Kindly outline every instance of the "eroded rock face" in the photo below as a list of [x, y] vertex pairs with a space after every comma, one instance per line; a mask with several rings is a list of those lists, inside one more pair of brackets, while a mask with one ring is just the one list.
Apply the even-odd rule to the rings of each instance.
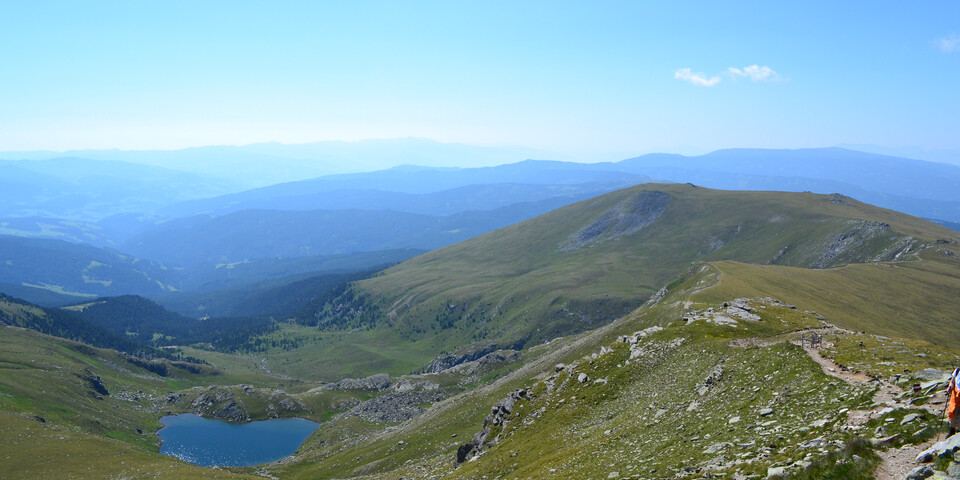
[[325, 385], [321, 388], [327, 390], [356, 390], [381, 391], [385, 391], [393, 384], [393, 380], [388, 373], [377, 374], [361, 379], [347, 378], [331, 384]]
[[483, 356], [479, 359], [459, 364], [448, 369], [449, 372], [464, 375], [472, 375], [485, 366], [498, 364], [515, 362], [521, 358], [521, 352], [514, 350], [499, 350]]
[[397, 392], [384, 394], [361, 403], [349, 411], [346, 415], [353, 415], [367, 421], [378, 423], [392, 423], [401, 422], [417, 416], [426, 410], [422, 405], [434, 403], [443, 400], [444, 395], [438, 391], [420, 392]]
[[668, 194], [658, 191], [645, 191], [639, 192], [620, 202], [591, 223], [583, 227], [558, 246], [558, 252], [570, 252], [606, 240], [613, 239], [636, 232], [650, 224], [664, 212], [671, 198]]
[[[481, 360], [485, 364], [500, 361], [513, 361], [517, 357], [510, 357], [512, 351], [516, 351], [523, 347], [523, 342], [517, 342], [513, 345], [501, 347], [496, 344], [491, 344], [481, 349], [459, 355], [444, 355], [434, 358], [428, 366], [426, 370], [427, 373], [437, 373], [465, 363]], [[500, 351], [499, 356], [490, 354], [496, 354]]]
[[[874, 221], [860, 220], [849, 222], [850, 226], [847, 230], [829, 239], [821, 246], [822, 252], [819, 257], [813, 264], [812, 268], [824, 268], [844, 263], [870, 261], [890, 261], [897, 260], [920, 247], [921, 242], [909, 236], [903, 236], [892, 231], [889, 224]], [[866, 245], [880, 243], [888, 244], [884, 250], [871, 259], [864, 254], [870, 249], [863, 249]]]
[[[256, 418], [277, 418], [294, 413], [310, 411], [307, 407], [296, 398], [281, 390], [256, 388], [248, 385], [226, 386], [214, 386], [205, 387], [195, 387], [187, 391], [168, 395], [161, 400], [168, 405], [175, 405], [181, 409], [205, 417], [237, 422], [248, 422]], [[243, 398], [254, 397], [253, 405], [262, 405], [263, 410], [252, 411]]]
[[102, 382], [101, 377], [92, 375], [86, 378], [94, 391], [101, 395], [110, 395], [109, 391], [106, 388]]
[[473, 439], [469, 442], [460, 446], [457, 452], [457, 464], [462, 463], [478, 455], [486, 448], [496, 445], [499, 441], [499, 437], [488, 439], [492, 426], [504, 426], [507, 417], [513, 412], [515, 404], [518, 400], [527, 398], [527, 389], [519, 389], [512, 392], [508, 395], [500, 400], [492, 407], [491, 412], [484, 420], [483, 429], [475, 435]]

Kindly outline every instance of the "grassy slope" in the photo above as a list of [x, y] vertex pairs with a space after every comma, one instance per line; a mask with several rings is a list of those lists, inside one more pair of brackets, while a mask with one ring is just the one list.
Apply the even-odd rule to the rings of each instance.
[[0, 438], [4, 439], [2, 476], [6, 478], [180, 478], [185, 479], [256, 478], [260, 477], [232, 473], [224, 470], [197, 467], [160, 454], [148, 452], [123, 442], [83, 432], [60, 425], [39, 422], [16, 414], [0, 412]]
[[[822, 292], [873, 287], [862, 292], [877, 308], [866, 312], [872, 320], [862, 325], [869, 333], [878, 328], [912, 337], [913, 327], [897, 321], [895, 312], [884, 307], [883, 298], [926, 298], [916, 311], [946, 303], [952, 296], [949, 279], [960, 273], [960, 263], [929, 250], [922, 253], [923, 261], [811, 271], [785, 267], [751, 266], [726, 261], [694, 268], [659, 305], [639, 311], [603, 328], [532, 349], [545, 353], [502, 380], [433, 406], [426, 414], [380, 436], [370, 435], [371, 426], [332, 421], [304, 446], [299, 461], [273, 469], [284, 478], [349, 477], [359, 475], [371, 478], [424, 478], [428, 476], [530, 478], [605, 478], [612, 471], [644, 477], [672, 476], [686, 465], [702, 466], [721, 455], [730, 460], [763, 457], [761, 462], [731, 466], [721, 471], [766, 474], [767, 466], [791, 463], [811, 454], [820, 459], [827, 451], [796, 448], [797, 443], [823, 435], [830, 441], [847, 441], [854, 435], [836, 429], [841, 409], [868, 405], [871, 392], [854, 388], [827, 376], [796, 347], [783, 344], [736, 349], [727, 344], [732, 338], [783, 338], [783, 333], [819, 325], [814, 310], [839, 323], [857, 320], [863, 312]], [[857, 335], [842, 339], [830, 354], [866, 370], [883, 372], [883, 361], [917, 370], [960, 361], [960, 350], [916, 341]], [[477, 461], [452, 469], [456, 448], [479, 430], [492, 404], [519, 386], [531, 388], [538, 400], [523, 403], [504, 440]], [[695, 323], [685, 327], [678, 321], [688, 299], [698, 308], [744, 296], [771, 296], [798, 305], [799, 310], [769, 307], [762, 310], [763, 322], [736, 329]], [[617, 336], [658, 323], [668, 328], [650, 339], [653, 344], [684, 336], [688, 342], [674, 350], [625, 367], [625, 345], [613, 342]], [[607, 378], [608, 384], [577, 384], [571, 380], [565, 389], [547, 395], [539, 381], [553, 372], [554, 363], [580, 361], [578, 369], [593, 378]], [[711, 368], [722, 361], [725, 373], [718, 387], [701, 398], [693, 390]], [[802, 279], [818, 287], [807, 292], [798, 292], [798, 285], [759, 276], [758, 271], [781, 271], [777, 279]], [[878, 343], [878, 348], [897, 347], [876, 355], [856, 347], [862, 337]], [[614, 351], [591, 364], [583, 356], [597, 351], [601, 345], [612, 345]], [[703, 450], [718, 441], [735, 444], [720, 454], [706, 455]], [[547, 412], [531, 425], [523, 425], [523, 418], [543, 406]], [[928, 282], [895, 281], [905, 270]], [[756, 411], [770, 405], [777, 411], [774, 417], [760, 419]], [[863, 274], [858, 268], [883, 271], [883, 278]], [[695, 412], [685, 411], [694, 398], [702, 402]], [[815, 420], [828, 420], [824, 427], [809, 427]], [[762, 447], [773, 443], [778, 447], [764, 455]], [[726, 423], [734, 415], [742, 416], [739, 424]], [[778, 423], [757, 429], [758, 424], [772, 420]], [[659, 409], [668, 410], [666, 416], [655, 418]], [[891, 418], [900, 419], [906, 412], [898, 411]]]
[[703, 292], [697, 299], [708, 302], [716, 302], [734, 295], [751, 296], [774, 296], [784, 301], [816, 310], [834, 324], [858, 331], [923, 340], [951, 348], [960, 349], [960, 336], [947, 334], [960, 328], [960, 313], [956, 308], [957, 295], [960, 290], [960, 257], [945, 255], [935, 249], [927, 249], [920, 253], [921, 261], [886, 263], [854, 264], [827, 270], [813, 270], [767, 265], [751, 265], [733, 262], [716, 262], [724, 280], [719, 287]]
[[[766, 440], [750, 415], [774, 390], [795, 389], [784, 407], [790, 443], [822, 431], [799, 431], [798, 422], [837, 418], [838, 407], [860, 405], [863, 393], [832, 382], [796, 349], [785, 345], [734, 350], [727, 341], [744, 336], [770, 337], [815, 324], [814, 317], [799, 312], [815, 309], [837, 323], [863, 321], [854, 303], [836, 303], [823, 292], [860, 291], [872, 309], [863, 329], [884, 326], [902, 334], [914, 329], [909, 323], [888, 318], [900, 310], [877, 299], [923, 299], [912, 311], [914, 316], [928, 308], [941, 309], [953, 296], [958, 262], [926, 250], [921, 262], [855, 266], [819, 271], [718, 262], [714, 266], [689, 270], [685, 281], [673, 282], [670, 295], [657, 306], [641, 310], [599, 329], [534, 347], [524, 354], [527, 364], [501, 380], [434, 405], [426, 414], [391, 430], [350, 417], [332, 419], [310, 438], [295, 461], [270, 468], [284, 478], [320, 478], [362, 475], [387, 478], [443, 474], [459, 476], [498, 472], [511, 477], [584, 476], [611, 471], [674, 471], [678, 465], [707, 461], [700, 453], [707, 444], [683, 445], [683, 440], [710, 433], [713, 441]], [[580, 216], [557, 227], [545, 216], [469, 244], [426, 255], [375, 278], [384, 288], [405, 285], [398, 300], [414, 299], [390, 321], [401, 326], [415, 323], [416, 306], [433, 298], [445, 309], [454, 301], [461, 308], [467, 295], [507, 295], [502, 314], [485, 318], [488, 328], [507, 337], [506, 321], [522, 323], [522, 318], [547, 318], [552, 294], [563, 299], [609, 295], [637, 302], [690, 267], [688, 259], [663, 258], [665, 250], [696, 256], [700, 248], [723, 234], [724, 247], [699, 258], [768, 261], [791, 239], [796, 247], [780, 261], [797, 264], [809, 262], [817, 249], [806, 249], [848, 227], [847, 217], [878, 220], [926, 241], [953, 236], [947, 231], [906, 216], [868, 206], [832, 204], [822, 195], [717, 192], [683, 186], [656, 186], [673, 194], [676, 202], [659, 221], [664, 230], [650, 230], [568, 254], [556, 253], [556, 245], [626, 194], [569, 207]], [[131, 461], [149, 466], [157, 415], [147, 404], [118, 400], [117, 391], [161, 393], [198, 385], [252, 383], [275, 387], [281, 379], [253, 376], [252, 366], [241, 376], [155, 378], [108, 352], [14, 328], [3, 328], [0, 337], [0, 410], [45, 417], [47, 428], [67, 428], [89, 436], [90, 445], [113, 445], [107, 452], [119, 453], [132, 444], [145, 456]], [[550, 407], [551, 415], [529, 426], [513, 423], [513, 434], [478, 460], [452, 471], [454, 451], [479, 429], [492, 404], [516, 387], [531, 387], [537, 392], [538, 379], [556, 363], [577, 361], [592, 378], [608, 378], [608, 384], [575, 384], [554, 394], [536, 393], [544, 403], [522, 407]], [[318, 333], [330, 349], [284, 351], [291, 371], [307, 372], [312, 365], [351, 350], [349, 370], [379, 369], [407, 347], [407, 363], [427, 359], [440, 347], [469, 338], [464, 330], [453, 328], [438, 332], [439, 341], [422, 340], [408, 347], [386, 329]], [[678, 324], [684, 298], [706, 303], [754, 295], [775, 297], [798, 305], [800, 311], [769, 311], [764, 321], [745, 330]], [[723, 358], [730, 379], [711, 395], [701, 412], [715, 413], [730, 407], [744, 413], [744, 423], [724, 428], [723, 417], [705, 423], [698, 414], [685, 414], [696, 381]], [[633, 366], [624, 366], [623, 345], [612, 344], [616, 336], [657, 324], [669, 327], [650, 341], [659, 344], [682, 336], [688, 343]], [[114, 395], [98, 400], [78, 375], [99, 374]], [[584, 357], [604, 345], [614, 345], [614, 351], [591, 365]], [[1, 421], [11, 434], [25, 436], [28, 425], [15, 419]], [[665, 408], [676, 416], [649, 426], [653, 409]], [[351, 345], [379, 335], [382, 347], [355, 350]], [[773, 454], [767, 463], [797, 459], [798, 450]], [[316, 333], [293, 326], [277, 334], [307, 337]], [[927, 366], [914, 355], [923, 345], [911, 350], [912, 368], [935, 365], [931, 354]], [[527, 449], [539, 451], [543, 459], [510, 457]], [[634, 450], [648, 448], [663, 459], [642, 459]], [[281, 350], [266, 355], [274, 372]], [[723, 282], [694, 295], [695, 290], [713, 284], [719, 271]], [[18, 447], [18, 467], [23, 468], [27, 454]], [[914, 281], [894, 283], [904, 271]], [[735, 454], [757, 454], [754, 447], [745, 447]], [[738, 468], [760, 472], [766, 464]], [[890, 276], [862, 273], [871, 267]], [[840, 348], [835, 357], [856, 354]], [[332, 375], [343, 372], [333, 365], [326, 370]], [[767, 379], [775, 368], [787, 373]], [[36, 449], [51, 448], [46, 441], [36, 443]], [[85, 463], [69, 467], [83, 473]], [[104, 359], [129, 371], [112, 368]], [[776, 207], [763, 209], [774, 198]], [[134, 429], [146, 425], [143, 436]], [[38, 476], [55, 476], [52, 469]]]
[[[278, 379], [265, 376], [243, 376], [223, 375], [208, 369], [207, 374], [194, 374], [170, 367], [170, 376], [162, 377], [128, 362], [113, 350], [101, 349], [15, 327], [0, 327], [0, 407], [0, 411], [16, 412], [43, 417], [50, 423], [75, 427], [91, 433], [113, 437], [155, 451], [158, 445], [154, 432], [161, 427], [158, 421], [157, 409], [153, 407], [150, 397], [180, 390], [198, 385], [247, 383], [275, 386]], [[87, 379], [98, 375], [110, 394], [98, 396]], [[138, 396], [141, 400], [123, 400], [124, 393]]]
[[[916, 218], [849, 200], [846, 205], [832, 202], [830, 196], [798, 193], [748, 192], [726, 192], [681, 185], [644, 185], [602, 196], [445, 248], [430, 252], [386, 270], [382, 275], [356, 283], [349, 298], [341, 299], [344, 304], [362, 309], [370, 317], [384, 318], [396, 342], [408, 344], [408, 359], [425, 364], [438, 352], [466, 345], [508, 344], [528, 336], [533, 344], [558, 336], [597, 327], [629, 311], [684, 270], [691, 261], [731, 259], [749, 263], [768, 264], [786, 247], [777, 264], [807, 266], [816, 263], [830, 241], [853, 228], [850, 218], [889, 223], [892, 231], [925, 241], [960, 238], [955, 232]], [[644, 190], [660, 190], [674, 197], [662, 216], [639, 232], [570, 252], [558, 252], [558, 245], [629, 196]], [[896, 241], [896, 234], [888, 233], [856, 250], [858, 255], [841, 255], [833, 263], [868, 260]], [[327, 313], [320, 316], [350, 323], [351, 315]], [[724, 244], [712, 251], [719, 240]]]

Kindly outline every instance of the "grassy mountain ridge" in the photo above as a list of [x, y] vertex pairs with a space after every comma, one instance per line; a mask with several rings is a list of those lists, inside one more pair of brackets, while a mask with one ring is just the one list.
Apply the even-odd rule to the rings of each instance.
[[[838, 196], [761, 192], [724, 192], [684, 185], [643, 185], [575, 204], [525, 222], [411, 259], [373, 278], [357, 282], [340, 297], [314, 313], [312, 322], [327, 328], [389, 328], [407, 340], [440, 351], [471, 345], [538, 343], [562, 335], [594, 328], [629, 312], [686, 269], [690, 262], [728, 259], [750, 263], [822, 268], [850, 263], [903, 258], [937, 239], [957, 240], [955, 232], [915, 218]], [[669, 195], [663, 212], [635, 231], [630, 230], [630, 208], [640, 205], [651, 191]], [[580, 248], [568, 249], [572, 239], [587, 240]]]
[[[867, 334], [839, 333], [829, 336], [836, 346], [826, 353], [864, 361], [860, 368], [895, 370], [945, 367], [960, 360], [960, 348], [945, 349], [925, 341], [872, 336], [873, 328], [896, 322], [896, 316], [881, 305], [886, 297], [923, 298], [916, 311], [935, 306], [948, 313], [955, 283], [930, 280], [941, 287], [931, 291], [927, 284], [897, 281], [903, 268], [913, 266], [960, 275], [960, 262], [931, 246], [921, 254], [922, 261], [855, 265], [838, 269], [806, 269], [721, 262], [694, 265], [672, 283], [658, 303], [650, 304], [599, 329], [534, 347], [526, 364], [499, 380], [435, 405], [422, 416], [379, 434], [350, 435], [351, 426], [338, 420], [326, 425], [304, 447], [295, 461], [269, 468], [280, 478], [478, 478], [482, 476], [512, 478], [607, 478], [615, 472], [621, 478], [703, 478], [705, 473], [767, 476], [767, 468], [782, 466], [796, 474], [816, 460], [833, 466], [827, 455], [857, 435], [870, 435], [890, 417], [896, 426], [908, 413], [919, 413], [923, 421], [902, 427], [904, 442], [923, 442], [927, 437], [910, 435], [935, 422], [935, 415], [900, 405], [863, 427], [846, 427], [847, 409], [882, 408], [871, 402], [876, 384], [851, 385], [826, 375], [794, 342], [805, 329], [820, 327], [819, 313], [824, 313], [829, 321], [846, 324], [860, 315], [868, 316]], [[753, 295], [803, 300], [794, 306], [760, 297], [748, 300], [759, 320], [726, 325], [699, 320], [688, 323], [679, 320], [693, 309], [717, 308], [716, 298], [727, 301]], [[489, 439], [496, 439], [477, 460], [456, 465], [458, 450], [486, 425], [484, 418], [498, 402], [521, 388], [526, 391], [490, 430]], [[867, 267], [880, 269], [863, 281], [874, 286], [864, 294], [874, 301], [862, 308], [850, 303], [835, 304], [835, 298], [823, 292], [844, 290], [851, 278], [864, 278], [860, 271]], [[795, 292], [797, 285], [754, 277], [761, 270], [777, 270], [785, 280], [801, 272], [817, 287]], [[814, 469], [803, 478], [855, 478], [844, 472], [831, 476]], [[960, 318], [953, 317], [940, 325], [947, 330], [960, 327]], [[633, 344], [623, 338], [639, 331], [650, 331]], [[893, 328], [917, 337], [909, 325], [899, 324]], [[822, 440], [826, 448], [804, 447], [805, 442]], [[860, 340], [877, 347], [868, 352], [857, 346]], [[862, 465], [867, 473], [877, 464]]]
[[[322, 329], [287, 324], [263, 337], [277, 344], [251, 355], [204, 352], [220, 373], [179, 371], [163, 379], [113, 353], [5, 326], [0, 337], [0, 411], [0, 430], [6, 438], [17, 438], [12, 463], [30, 476], [106, 476], [88, 467], [90, 451], [108, 458], [135, 449], [125, 466], [106, 460], [105, 473], [138, 477], [163, 466], [172, 477], [204, 473], [153, 455], [155, 419], [163, 410], [188, 411], [197, 399], [217, 397], [217, 408], [239, 398], [265, 416], [266, 396], [302, 400], [305, 414], [324, 423], [294, 457], [256, 472], [281, 478], [695, 478], [710, 474], [765, 476], [771, 467], [800, 473], [806, 463], [825, 459], [856, 435], [873, 435], [879, 425], [902, 436], [897, 442], [925, 442], [932, 434], [913, 435], [936, 420], [918, 407], [930, 398], [896, 398], [898, 408], [854, 429], [847, 428], [847, 410], [874, 409], [873, 383], [851, 384], [832, 377], [791, 341], [806, 330], [827, 328], [820, 318], [858, 332], [830, 330], [828, 355], [887, 378], [906, 369], [943, 368], [960, 360], [960, 345], [927, 337], [960, 327], [954, 306], [960, 282], [959, 234], [928, 222], [833, 195], [717, 191], [688, 185], [645, 185], [611, 193], [415, 258], [343, 288], [301, 320]], [[471, 373], [433, 373], [407, 379], [438, 383], [450, 397], [417, 405], [426, 412], [405, 422], [369, 421], [343, 412], [373, 393], [326, 390], [313, 380], [411, 370], [425, 365], [436, 353], [487, 347], [492, 343], [527, 347], [509, 363]], [[56, 464], [30, 464], [30, 450], [53, 452], [59, 435], [75, 426], [75, 442], [62, 448], [74, 459], [58, 473]], [[721, 302], [748, 305], [757, 319], [720, 320], [708, 314], [727, 308]], [[489, 426], [480, 456], [457, 466], [458, 452]], [[100, 399], [90, 391], [90, 376], [100, 376], [112, 395]], [[500, 402], [517, 389], [525, 389], [506, 410]], [[250, 383], [283, 387], [293, 393], [246, 387]], [[327, 288], [326, 278], [304, 282], [304, 286]], [[922, 416], [913, 423], [899, 424], [913, 411]], [[494, 405], [499, 419], [485, 423]], [[876, 461], [869, 448], [858, 457]], [[114, 319], [117, 310], [99, 312]]]

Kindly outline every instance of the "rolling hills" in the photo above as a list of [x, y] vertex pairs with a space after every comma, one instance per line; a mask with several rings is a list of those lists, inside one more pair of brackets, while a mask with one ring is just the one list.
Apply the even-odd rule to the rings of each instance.
[[140, 260], [120, 253], [114, 250], [97, 248], [89, 245], [72, 243], [61, 240], [32, 238], [6, 235], [0, 235], [0, 279], [5, 283], [21, 287], [23, 294], [32, 290], [46, 290], [62, 296], [81, 298], [100, 295], [147, 294], [175, 290], [178, 283], [175, 272], [158, 263]]
[[928, 222], [839, 196], [761, 192], [724, 192], [686, 185], [648, 185], [626, 189], [560, 209], [549, 214], [420, 256], [384, 271], [381, 275], [357, 283], [302, 322], [326, 329], [364, 328], [387, 331], [418, 346], [410, 351], [481, 351], [492, 345], [533, 345], [560, 336], [596, 328], [635, 309], [695, 261], [733, 260], [749, 263], [815, 268], [900, 259], [938, 240], [956, 242], [956, 233]]
[[[960, 284], [959, 235], [939, 225], [842, 196], [804, 193], [718, 191], [684, 184], [648, 184], [617, 191], [406, 260], [368, 278], [314, 277], [270, 291], [281, 304], [267, 311], [291, 313], [286, 303], [308, 305], [292, 314], [296, 321], [256, 335], [260, 348], [249, 353], [181, 348], [212, 364], [193, 371], [172, 366], [164, 378], [112, 352], [9, 327], [0, 336], [0, 381], [5, 382], [0, 427], [8, 437], [22, 439], [37, 428], [45, 434], [13, 447], [16, 469], [53, 476], [57, 465], [26, 463], [26, 448], [50, 451], [50, 432], [74, 431], [76, 442], [60, 447], [74, 459], [63, 467], [70, 475], [97, 476], [88, 467], [91, 455], [129, 455], [130, 465], [104, 462], [104, 472], [200, 471], [155, 455], [155, 419], [166, 412], [191, 412], [237, 419], [266, 418], [283, 398], [292, 409], [282, 413], [319, 420], [323, 424], [292, 459], [264, 467], [217, 470], [218, 475], [266, 474], [282, 478], [584, 478], [745, 477], [782, 469], [807, 478], [827, 478], [821, 472], [856, 464], [862, 472], [877, 467], [886, 446], [855, 437], [900, 434], [889, 446], [924, 446], [933, 436], [935, 394], [885, 394], [913, 381], [912, 372], [927, 368], [943, 369], [960, 360], [960, 344], [936, 332], [960, 327], [953, 305]], [[123, 297], [79, 303], [66, 312], [132, 339], [156, 338], [159, 328], [198, 325], [197, 321], [166, 313], [143, 299]], [[878, 378], [854, 381], [817, 364], [816, 360], [849, 364]], [[799, 334], [823, 332], [827, 347], [817, 353], [797, 346]], [[385, 372], [393, 375], [382, 390], [373, 379], [324, 382]], [[91, 394], [91, 377], [99, 377], [112, 395]], [[250, 310], [270, 305], [270, 299], [250, 295]], [[402, 402], [413, 402], [410, 416], [395, 416]], [[234, 401], [244, 409], [223, 409]], [[861, 424], [857, 412], [869, 412]]]

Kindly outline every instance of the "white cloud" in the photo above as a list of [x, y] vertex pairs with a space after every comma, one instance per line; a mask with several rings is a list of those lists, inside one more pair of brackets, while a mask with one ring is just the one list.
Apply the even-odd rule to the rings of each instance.
[[735, 78], [748, 78], [755, 82], [761, 82], [776, 81], [781, 79], [779, 74], [767, 66], [759, 66], [755, 64], [741, 69], [730, 67], [727, 71]]
[[719, 83], [721, 80], [720, 76], [715, 76], [708, 78], [701, 72], [694, 73], [690, 68], [682, 68], [675, 72], [674, 78], [685, 81], [697, 86], [707, 87], [711, 87]]
[[945, 53], [960, 52], [960, 36], [955, 34], [951, 34], [950, 36], [939, 39], [936, 43], [940, 50]]

